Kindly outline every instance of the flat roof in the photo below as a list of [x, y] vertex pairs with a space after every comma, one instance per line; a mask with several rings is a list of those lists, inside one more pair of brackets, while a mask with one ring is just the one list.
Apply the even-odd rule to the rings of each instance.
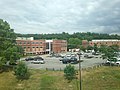
[[120, 41], [120, 40], [114, 39], [104, 39], [100, 40], [93, 40], [91, 41], [96, 42], [107, 41]]

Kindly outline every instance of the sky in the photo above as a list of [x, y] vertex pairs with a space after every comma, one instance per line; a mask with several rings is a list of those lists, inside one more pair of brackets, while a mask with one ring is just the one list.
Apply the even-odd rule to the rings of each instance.
[[120, 34], [120, 0], [0, 0], [0, 18], [7, 21], [14, 30], [16, 33], [27, 34], [41, 34], [56, 33], [60, 33], [64, 32], [68, 33], [83, 32], [90, 32], [101, 33], [116, 34]]

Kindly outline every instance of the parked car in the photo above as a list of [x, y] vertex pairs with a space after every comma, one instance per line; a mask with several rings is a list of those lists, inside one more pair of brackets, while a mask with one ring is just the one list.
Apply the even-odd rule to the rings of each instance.
[[116, 63], [118, 65], [120, 65], [120, 60], [117, 60]]
[[36, 59], [32, 61], [31, 62], [31, 63], [36, 64], [44, 64], [45, 62], [45, 61], [40, 59]]
[[77, 58], [76, 57], [72, 57], [70, 58], [64, 57], [62, 60], [62, 61], [63, 64], [72, 63], [72, 64], [75, 63], [73, 64], [78, 63]]
[[120, 57], [118, 57], [116, 63], [118, 65], [120, 65]]
[[9, 61], [9, 65], [17, 65], [19, 63], [15, 61], [15, 62], [10, 63]]
[[91, 55], [85, 54], [84, 57], [87, 58], [93, 58], [94, 56], [95, 55]]
[[117, 60], [118, 61], [116, 57], [115, 57], [108, 59], [106, 62], [106, 64], [112, 64], [112, 65], [116, 64]]
[[35, 59], [31, 57], [30, 57], [24, 59], [27, 61], [30, 61]]
[[35, 57], [33, 61], [31, 61], [31, 63], [38, 64], [44, 64], [45, 62], [43, 58], [41, 57]]
[[78, 62], [76, 57], [71, 57], [70, 62], [72, 64], [77, 64]]
[[13, 62], [8, 61], [7, 60], [6, 65], [16, 65], [20, 62], [17, 60], [16, 60]]
[[38, 57], [34, 57], [34, 61], [36, 59], [45, 60], [41, 57], [37, 56]]

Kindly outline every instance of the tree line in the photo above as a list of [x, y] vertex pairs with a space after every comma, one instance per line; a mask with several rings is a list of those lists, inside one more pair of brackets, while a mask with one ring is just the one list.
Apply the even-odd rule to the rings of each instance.
[[40, 39], [64, 39], [69, 41], [70, 38], [77, 38], [81, 40], [86, 40], [90, 41], [94, 39], [119, 39], [120, 41], [120, 35], [115, 34], [111, 35], [110, 34], [98, 33], [84, 32], [80, 33], [82, 32], [78, 32], [71, 34], [64, 32], [60, 33], [56, 33], [48, 34], [21, 34], [17, 33], [17, 36], [20, 37], [35, 37], [33, 38], [37, 40]]
[[68, 49], [77, 48], [79, 48], [81, 46], [82, 42], [82, 40], [86, 40], [90, 41], [94, 39], [94, 40], [99, 39], [116, 39], [120, 40], [120, 36], [116, 34], [112, 35], [100, 33], [83, 32], [83, 33], [78, 32], [71, 34], [64, 32], [60, 33], [56, 33], [48, 34], [17, 34], [19, 33], [15, 34], [19, 37], [34, 37], [35, 40], [42, 39], [58, 39], [67, 40], [68, 44]]

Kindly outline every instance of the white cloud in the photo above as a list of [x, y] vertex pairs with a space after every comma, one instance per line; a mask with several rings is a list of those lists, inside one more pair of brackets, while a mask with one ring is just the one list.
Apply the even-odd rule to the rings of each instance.
[[0, 9], [1, 13], [0, 14], [0, 18], [1, 18], [9, 22], [11, 26], [11, 27], [15, 29], [15, 32], [24, 33], [53, 33], [66, 32], [70, 33], [77, 32], [89, 32], [112, 33], [120, 33], [119, 26], [120, 28], [120, 9], [119, 4], [120, 6], [120, 0], [109, 1], [107, 0], [0, 0], [0, 4], [1, 8]]

